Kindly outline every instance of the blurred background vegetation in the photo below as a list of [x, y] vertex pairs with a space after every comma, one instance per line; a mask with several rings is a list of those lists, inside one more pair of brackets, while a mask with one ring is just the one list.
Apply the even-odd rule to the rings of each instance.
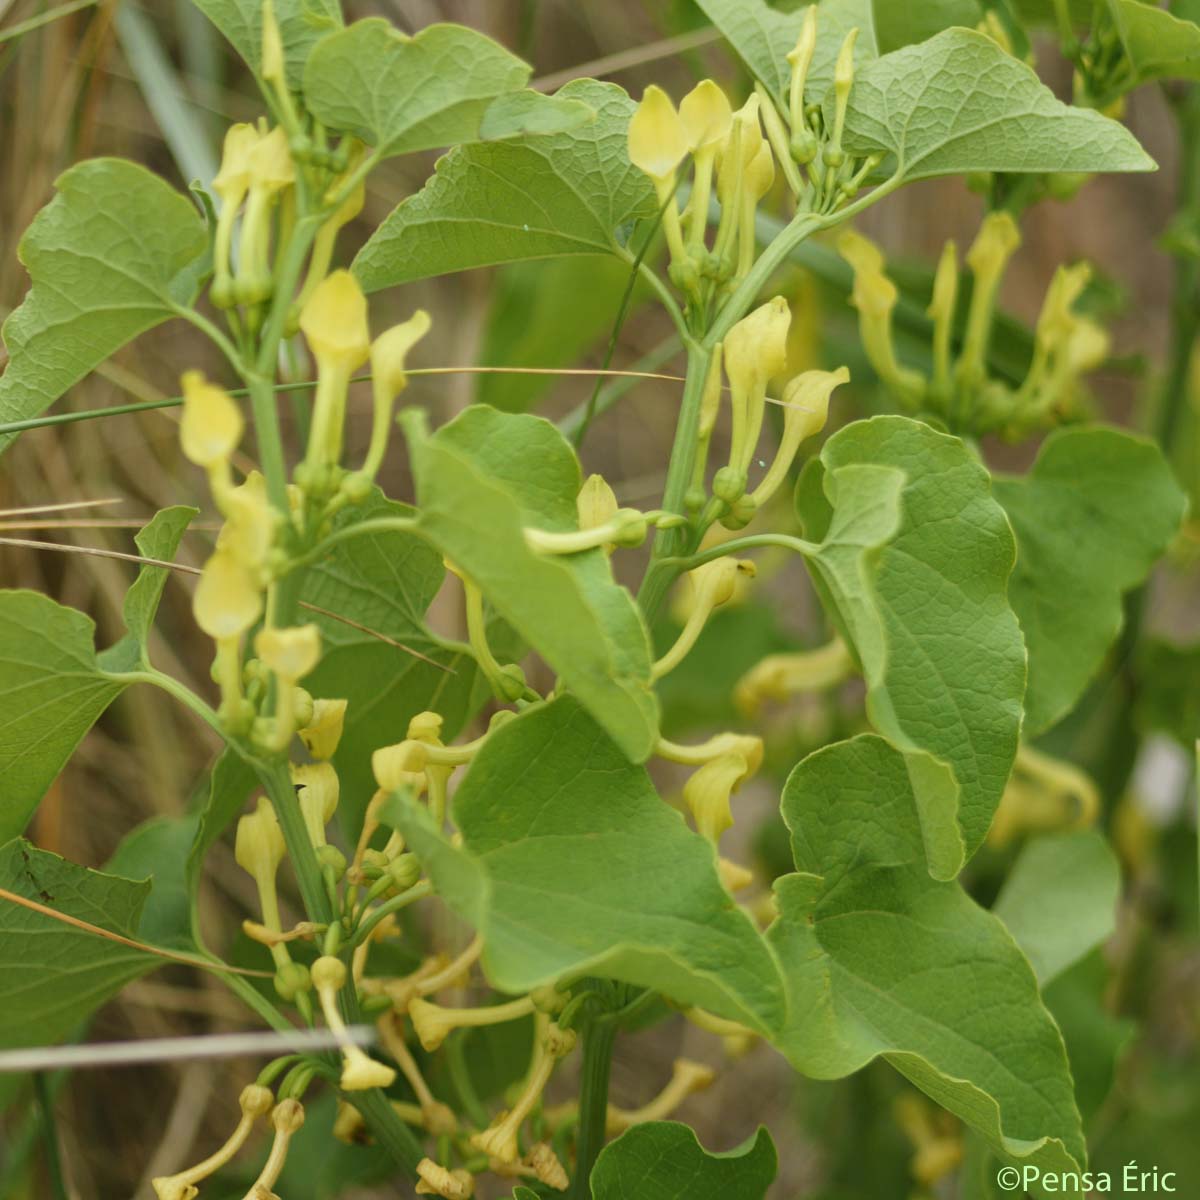
[[[1097, 1166], [1118, 1170], [1129, 1158], [1178, 1172], [1184, 1190], [1200, 1188], [1200, 945], [1197, 941], [1196, 850], [1188, 746], [1200, 723], [1200, 653], [1178, 650], [1198, 638], [1194, 523], [1133, 613], [1135, 622], [1078, 713], [1055, 730], [1047, 746], [1090, 772], [1104, 796], [1103, 820], [1128, 872], [1117, 935], [1061, 981], [1054, 1009], [1077, 1042], [1076, 1074]], [[63, 169], [81, 158], [115, 153], [145, 163], [179, 186], [213, 177], [224, 127], [260, 112], [252, 80], [189, 0], [0, 1], [0, 313], [12, 311], [27, 288], [17, 241]], [[1056, 266], [1086, 257], [1097, 269], [1086, 304], [1113, 329], [1113, 357], [1091, 380], [1099, 417], [1149, 431], [1169, 423], [1180, 477], [1195, 497], [1200, 450], [1200, 392], [1177, 345], [1181, 327], [1195, 329], [1195, 296], [1173, 297], [1174, 259], [1163, 242], [1200, 144], [1181, 144], [1169, 96], [1150, 86], [1132, 95], [1124, 118], [1162, 167], [1157, 174], [1094, 179], [1069, 201], [1045, 200], [1028, 211], [1001, 302], [1016, 321], [1032, 322]], [[958, 1134], [883, 1063], [839, 1084], [806, 1083], [762, 1045], [733, 1060], [718, 1039], [675, 1021], [622, 1040], [614, 1067], [613, 1100], [632, 1107], [657, 1092], [681, 1052], [721, 1067], [716, 1084], [681, 1111], [712, 1149], [728, 1149], [768, 1123], [783, 1160], [774, 1197], [897, 1197], [975, 1193], [971, 1180], [924, 1185], [912, 1172], [918, 1149]], [[179, 454], [176, 411], [169, 408], [25, 432], [0, 465], [0, 585], [39, 589], [94, 616], [101, 645], [121, 635], [120, 601], [137, 567], [90, 551], [133, 552], [133, 533], [162, 505], [206, 501], [202, 477]], [[385, 15], [405, 31], [446, 19], [478, 27], [533, 63], [537, 85], [549, 90], [580, 74], [615, 79], [636, 96], [652, 81], [680, 96], [697, 78], [712, 74], [740, 99], [750, 85], [688, 0], [345, 0], [346, 18]], [[422, 305], [434, 320], [417, 366], [585, 368], [602, 365], [627, 277], [618, 263], [581, 257], [466, 274], [410, 286], [372, 301], [378, 328]], [[89, 1072], [50, 1082], [69, 1195], [85, 1198], [148, 1197], [148, 1180], [198, 1156], [229, 1123], [250, 1064], [233, 1062]], [[130, 689], [101, 721], [42, 804], [30, 836], [81, 864], [121, 866], [121, 840], [142, 822], [185, 817], [202, 788], [215, 746], [211, 733], [145, 689]], [[720, 612], [687, 665], [666, 682], [667, 734], [687, 736], [747, 719], [731, 703], [732, 684], [762, 654], [824, 641], [801, 571], [769, 561], [753, 600]], [[585, 469], [603, 472], [623, 502], [650, 507], [660, 494], [681, 385], [640, 380], [604, 384], [605, 406], [582, 447]], [[830, 427], [888, 406], [858, 348], [847, 270], [830, 246], [818, 245], [786, 281], [796, 311], [796, 366], [851, 366], [855, 383], [838, 394]], [[770, 707], [762, 713], [773, 765], [739, 801], [739, 827], [766, 881], [787, 861], [776, 809], [780, 779], [806, 750], [861, 727], [859, 697], [850, 691]], [[91, 1037], [113, 1039], [243, 1028], [247, 1014], [214, 980], [178, 966], [131, 985], [92, 1023]], [[873, 211], [863, 226], [916, 281], [949, 237], [969, 245], [983, 208], [980, 197], [955, 180], [915, 184]], [[192, 329], [174, 323], [129, 346], [66, 397], [54, 411], [90, 410], [173, 395], [185, 367], [222, 368]], [[594, 381], [584, 376], [452, 372], [413, 379], [407, 398], [442, 420], [475, 400], [564, 419], [587, 403]], [[320, 1114], [313, 1113], [280, 1189], [289, 1197], [359, 1196], [396, 1194], [371, 1150], [330, 1146]], [[47, 1196], [38, 1115], [25, 1092], [0, 1078], [0, 1197]], [[152, 652], [160, 665], [205, 691], [209, 652], [193, 627], [187, 578], [168, 587]], [[673, 373], [680, 367], [668, 322], [638, 295], [612, 351], [612, 366]], [[363, 216], [342, 242], [345, 254], [432, 170], [432, 156], [392, 159], [372, 175]], [[204, 903], [219, 945], [251, 906], [252, 890], [226, 845], [215, 850]], [[970, 867], [968, 886], [989, 903], [1020, 841], [987, 847]], [[216, 523], [207, 512], [189, 530], [179, 560], [202, 563]], [[1042, 77], [1068, 97], [1071, 73], [1050, 42], [1039, 48]], [[1022, 468], [1030, 447], [984, 446], [992, 465]], [[382, 481], [393, 496], [411, 494], [397, 453]], [[355, 439], [367, 440], [370, 396], [361, 394]], [[436, 618], [449, 631], [460, 619], [447, 601]]]

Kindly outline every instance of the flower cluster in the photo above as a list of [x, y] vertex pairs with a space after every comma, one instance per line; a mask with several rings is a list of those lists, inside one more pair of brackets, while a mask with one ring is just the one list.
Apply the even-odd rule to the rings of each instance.
[[[715, 82], [705, 79], [682, 100], [677, 110], [665, 92], [655, 86], [648, 87], [628, 129], [629, 159], [651, 179], [657, 193], [670, 260], [669, 276], [699, 314], [731, 291], [747, 276], [756, 256], [755, 218], [758, 204], [774, 186], [777, 166], [801, 211], [831, 213], [854, 197], [879, 162], [877, 155], [859, 160], [844, 149], [843, 138], [854, 77], [857, 28], [846, 35], [835, 64], [832, 109], [822, 106], [822, 96], [808, 94], [817, 39], [818, 6], [809, 6], [795, 49], [789, 54], [790, 76], [787, 96], [774, 96], [761, 84], [736, 112]], [[684, 162], [691, 156], [691, 192], [682, 215], [675, 200]], [[711, 247], [706, 240], [714, 176], [720, 219]]]
[[1009, 212], [988, 213], [965, 258], [973, 279], [964, 323], [959, 324], [960, 270], [955, 243], [946, 243], [935, 273], [928, 314], [933, 323], [932, 370], [928, 376], [898, 361], [892, 322], [899, 292], [886, 272], [884, 256], [876, 245], [854, 230], [840, 236], [837, 247], [855, 272], [851, 301], [857, 310], [863, 347], [880, 380], [901, 407], [934, 415], [950, 427], [1016, 439], [1077, 416], [1083, 401], [1082, 377], [1102, 364], [1109, 354], [1107, 331], [1076, 308], [1091, 275], [1087, 263], [1059, 267], [1047, 291], [1035, 331], [1034, 357], [1023, 382], [1015, 388], [988, 374], [988, 353], [996, 322], [996, 298], [1010, 259], [1020, 244], [1019, 230]]

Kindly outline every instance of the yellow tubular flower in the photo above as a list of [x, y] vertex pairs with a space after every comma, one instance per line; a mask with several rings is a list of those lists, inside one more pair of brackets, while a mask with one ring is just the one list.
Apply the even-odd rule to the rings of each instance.
[[884, 272], [883, 254], [872, 241], [849, 229], [838, 238], [837, 250], [850, 264], [855, 274], [851, 302], [859, 314], [860, 336], [868, 359], [883, 383], [911, 406], [919, 400], [925, 389], [925, 380], [915, 371], [901, 366], [896, 359], [892, 331], [892, 314], [898, 299], [897, 289]]
[[685, 130], [694, 165], [694, 176], [692, 190], [685, 213], [688, 245], [695, 248], [702, 248], [707, 224], [713, 171], [717, 150], [727, 137], [732, 120], [732, 109], [722, 89], [709, 78], [700, 82], [680, 103], [679, 116]]
[[272, 742], [273, 748], [282, 749], [289, 742], [296, 728], [295, 712], [296, 684], [316, 667], [320, 657], [320, 634], [315, 624], [308, 624], [304, 626], [285, 628], [263, 628], [254, 640], [255, 652], [261, 661], [277, 678], [276, 705], [274, 716], [275, 727]]
[[258, 582], [239, 560], [226, 550], [218, 550], [205, 562], [193, 599], [193, 610], [197, 623], [204, 632], [215, 640], [217, 648], [216, 674], [221, 696], [222, 717], [233, 716], [242, 697], [241, 637], [257, 620], [262, 610], [262, 594]]
[[549, 1188], [559, 1191], [566, 1191], [569, 1185], [569, 1178], [561, 1162], [550, 1145], [544, 1142], [540, 1142], [533, 1145], [526, 1156], [525, 1162], [535, 1178]]
[[[1021, 398], [1028, 405], [1038, 408], [1048, 407], [1056, 399], [1057, 385], [1066, 381], [1066, 376], [1061, 374], [1066, 356], [1064, 352], [1075, 335], [1082, 320], [1073, 309], [1091, 277], [1091, 266], [1083, 262], [1058, 268], [1046, 292], [1035, 330], [1035, 350], [1032, 364], [1020, 391]], [[1047, 375], [1053, 364], [1057, 378], [1047, 381]]]
[[723, 857], [719, 857], [717, 865], [719, 877], [723, 886], [731, 893], [742, 890], [751, 885], [755, 878], [752, 870]]
[[317, 364], [318, 382], [305, 461], [310, 468], [338, 463], [341, 456], [346, 397], [351, 375], [367, 361], [371, 350], [366, 299], [355, 277], [347, 269], [332, 272], [317, 286], [301, 312], [300, 325]]
[[431, 1133], [437, 1136], [456, 1134], [458, 1127], [457, 1119], [449, 1106], [435, 1099], [402, 1035], [397, 1014], [392, 1012], [385, 1015], [378, 1023], [378, 1028], [384, 1048], [395, 1061], [411, 1087], [418, 1102], [422, 1125]]
[[188, 1169], [171, 1176], [153, 1178], [152, 1184], [157, 1200], [190, 1200], [197, 1195], [196, 1183], [203, 1181], [229, 1162], [245, 1143], [257, 1119], [265, 1115], [272, 1108], [273, 1096], [267, 1088], [254, 1084], [243, 1089], [239, 1097], [239, 1105], [242, 1115], [237, 1126], [224, 1145], [203, 1161]]
[[716, 847], [722, 833], [733, 824], [730, 797], [751, 774], [750, 765], [741, 754], [730, 753], [719, 756], [701, 767], [684, 784], [683, 797], [695, 821], [697, 830]]
[[614, 1137], [638, 1123], [667, 1120], [689, 1095], [709, 1087], [715, 1079], [715, 1072], [704, 1064], [681, 1057], [674, 1062], [672, 1078], [657, 1097], [641, 1108], [634, 1110], [624, 1110], [609, 1104], [606, 1121], [606, 1130], [609, 1137]]
[[243, 223], [237, 275], [238, 300], [247, 303], [256, 303], [266, 299], [271, 290], [270, 252], [272, 207], [281, 192], [294, 183], [295, 173], [286, 134], [282, 127], [277, 127], [256, 141], [249, 151], [249, 193]]
[[799, 693], [827, 689], [845, 680], [853, 668], [853, 660], [844, 642], [836, 636], [829, 644], [815, 650], [797, 653], [769, 655], [749, 670], [739, 681], [734, 690], [735, 705], [748, 716], [755, 716], [766, 700], [781, 701]]
[[768, 381], [785, 369], [787, 358], [787, 336], [791, 321], [790, 309], [784, 297], [777, 296], [752, 312], [732, 327], [723, 342], [723, 362], [731, 393], [732, 428], [729, 464], [743, 478], [752, 460], [761, 430]]
[[183, 409], [180, 426], [180, 438], [184, 455], [192, 462], [208, 471], [223, 470], [227, 476], [229, 459], [242, 438], [246, 424], [240, 407], [224, 389], [207, 381], [203, 373], [197, 370], [189, 370], [182, 374]]
[[726, 733], [716, 736], [699, 745], [685, 746], [660, 737], [655, 747], [655, 753], [660, 757], [685, 765], [701, 767], [684, 786], [684, 799], [693, 813], [699, 831], [716, 844], [721, 832], [733, 822], [729, 807], [729, 797], [745, 780], [757, 772], [763, 761], [763, 740], [757, 736]]
[[339, 1086], [345, 1091], [361, 1090], [389, 1086], [395, 1080], [395, 1071], [371, 1058], [349, 1040], [338, 1002], [338, 992], [346, 982], [346, 968], [340, 959], [330, 955], [324, 955], [313, 962], [311, 976], [328, 1027], [340, 1043], [343, 1057], [343, 1068]]
[[214, 278], [210, 293], [213, 303], [219, 308], [229, 308], [234, 302], [231, 258], [233, 237], [238, 211], [249, 189], [251, 154], [260, 137], [258, 130], [251, 124], [241, 123], [231, 126], [226, 132], [220, 169], [210, 188], [221, 199], [214, 239]]
[[315, 699], [312, 717], [305, 727], [298, 731], [301, 740], [313, 758], [322, 761], [331, 759], [336, 751], [343, 732], [345, 715], [348, 704], [347, 699]]
[[758, 203], [774, 183], [774, 160], [769, 140], [762, 139], [754, 156], [745, 166], [743, 184], [740, 196], [738, 261], [736, 271], [737, 277], [744, 277], [753, 265], [756, 254], [756, 236], [755, 217]]
[[429, 1158], [424, 1158], [417, 1166], [418, 1181], [415, 1190], [418, 1195], [435, 1195], [447, 1200], [470, 1200], [474, 1193], [474, 1178], [469, 1172], [462, 1168], [451, 1170], [438, 1164]]
[[782, 402], [784, 407], [783, 430], [778, 451], [769, 469], [751, 495], [751, 499], [759, 509], [769, 500], [783, 483], [802, 443], [825, 427], [831, 395], [835, 388], [849, 381], [849, 369], [843, 367], [834, 372], [808, 371], [790, 381], [783, 391]]
[[503, 1114], [486, 1129], [472, 1136], [470, 1144], [489, 1156], [507, 1164], [515, 1163], [520, 1156], [518, 1137], [521, 1125], [537, 1103], [551, 1076], [558, 1060], [566, 1055], [574, 1047], [575, 1033], [551, 1024], [539, 1045], [522, 1093], [509, 1111]]
[[927, 312], [934, 322], [933, 343], [934, 367], [933, 388], [936, 395], [945, 401], [949, 397], [952, 384], [951, 373], [951, 344], [956, 311], [959, 281], [957, 247], [955, 241], [948, 241], [943, 248], [935, 273], [932, 296]]
[[[304, 283], [289, 313], [288, 332], [294, 332], [299, 313], [310, 297], [313, 291], [328, 274], [338, 236], [343, 228], [361, 213], [365, 200], [365, 181], [361, 181], [322, 224], [314, 239]], [[336, 191], [343, 183], [339, 179], [332, 186]]]
[[450, 1033], [461, 1027], [473, 1027], [504, 1023], [529, 1015], [535, 1010], [531, 997], [527, 996], [503, 1004], [474, 1008], [453, 1008], [443, 1007], [418, 997], [411, 1000], [407, 1013], [423, 1047], [428, 1053], [436, 1050]]
[[245, 1200], [263, 1200], [273, 1194], [272, 1189], [282, 1172], [291, 1139], [304, 1123], [305, 1116], [303, 1106], [295, 1099], [287, 1099], [280, 1102], [271, 1112], [271, 1122], [275, 1132], [269, 1156], [258, 1177], [246, 1195]]
[[332, 818], [339, 802], [340, 788], [338, 776], [331, 763], [324, 762], [289, 766], [291, 782], [297, 789], [297, 799], [302, 812], [312, 845], [316, 848], [326, 844], [325, 827]]
[[[255, 811], [244, 815], [238, 820], [235, 843], [235, 860], [253, 878], [259, 898], [264, 927], [277, 935], [282, 931], [276, 887], [276, 876], [279, 865], [286, 853], [285, 840], [270, 802], [264, 797], [259, 797]], [[291, 961], [283, 942], [272, 944], [271, 951], [277, 965], [281, 967]]]
[[631, 162], [654, 181], [671, 179], [689, 150], [688, 131], [667, 94], [655, 84], [646, 89], [630, 121], [628, 131], [628, 151]]
[[650, 177], [663, 211], [662, 222], [672, 261], [681, 264], [686, 260], [682, 238], [678, 210], [674, 197], [676, 186], [676, 170], [689, 151], [688, 132], [668, 95], [655, 84], [644, 90], [642, 99], [631, 119], [628, 130], [628, 151], [631, 162]]
[[967, 262], [973, 272], [974, 284], [969, 311], [962, 355], [958, 365], [958, 374], [961, 382], [970, 389], [978, 388], [986, 376], [986, 358], [991, 331], [996, 294], [1009, 260], [1020, 244], [1020, 233], [1012, 216], [1006, 212], [993, 212], [984, 217], [979, 233], [967, 254]]
[[228, 489], [221, 501], [221, 508], [227, 518], [218, 536], [216, 548], [229, 552], [264, 585], [270, 580], [270, 554], [281, 518], [268, 498], [265, 480], [260, 471], [252, 470], [241, 485]]
[[909, 1093], [898, 1098], [894, 1105], [894, 1112], [897, 1122], [913, 1144], [915, 1152], [911, 1165], [913, 1176], [927, 1188], [931, 1188], [944, 1176], [957, 1169], [963, 1158], [963, 1147], [961, 1137], [938, 1128], [933, 1111], [923, 1097]]
[[375, 339], [370, 348], [373, 395], [373, 421], [371, 438], [366, 459], [361, 474], [373, 481], [381, 466], [388, 442], [395, 399], [407, 385], [405, 370], [406, 358], [412, 348], [429, 330], [431, 323], [428, 313], [418, 309], [407, 321], [393, 327]]
[[755, 564], [749, 560], [736, 560], [728, 557], [715, 560], [687, 573], [692, 589], [692, 604], [686, 621], [676, 641], [668, 652], [652, 666], [652, 679], [661, 678], [679, 665], [697, 641], [713, 611], [734, 597], [739, 576], [753, 578], [756, 572]]
[[[734, 114], [729, 134], [719, 151], [717, 159], [717, 192], [721, 207], [721, 219], [713, 250], [714, 255], [734, 274], [747, 253], [741, 243], [745, 224], [743, 217], [746, 207], [744, 196], [748, 186], [745, 174], [764, 143], [759, 121], [759, 95], [751, 94], [743, 105]], [[761, 167], [758, 176], [761, 180]]]

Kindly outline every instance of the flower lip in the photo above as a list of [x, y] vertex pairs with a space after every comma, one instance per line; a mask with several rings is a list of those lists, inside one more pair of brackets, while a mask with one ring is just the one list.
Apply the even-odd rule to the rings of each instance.
[[642, 100], [630, 120], [628, 132], [629, 157], [633, 164], [655, 180], [664, 180], [669, 178], [689, 151], [689, 139], [684, 124], [666, 92], [652, 84], [644, 91]]

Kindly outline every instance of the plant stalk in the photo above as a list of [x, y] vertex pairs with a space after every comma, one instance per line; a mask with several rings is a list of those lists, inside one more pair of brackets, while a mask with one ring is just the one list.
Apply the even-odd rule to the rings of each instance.
[[575, 1171], [568, 1200], [591, 1200], [590, 1175], [605, 1142], [609, 1084], [612, 1055], [617, 1032], [617, 1023], [605, 1020], [593, 1020], [583, 1029], [579, 1116]]
[[[668, 512], [683, 514], [685, 497], [692, 480], [697, 448], [698, 429], [703, 396], [712, 356], [711, 346], [688, 339], [686, 380], [671, 453], [661, 508]], [[638, 601], [648, 622], [652, 621], [677, 571], [661, 560], [677, 555], [685, 548], [689, 530], [683, 527], [676, 529], [658, 529], [654, 540], [650, 563], [638, 594]]]

